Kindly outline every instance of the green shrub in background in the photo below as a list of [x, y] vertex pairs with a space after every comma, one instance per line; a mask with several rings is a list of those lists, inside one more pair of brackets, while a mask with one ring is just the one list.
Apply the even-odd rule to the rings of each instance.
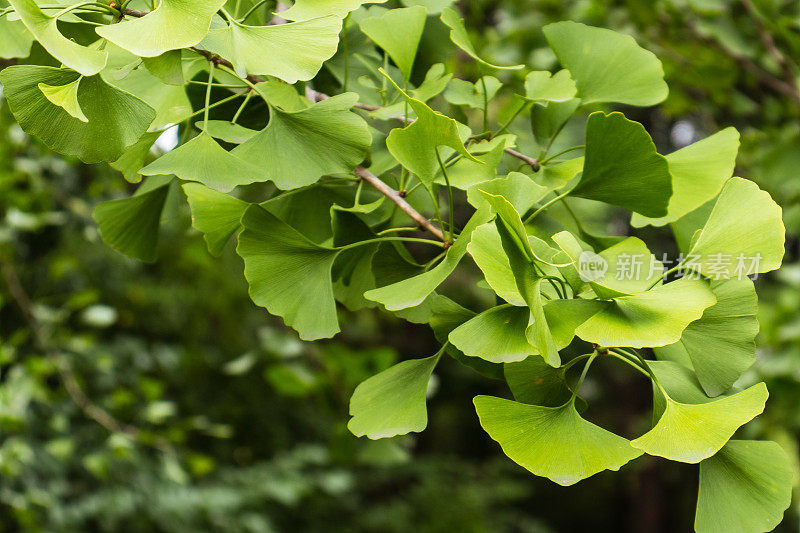
[[[441, 346], [431, 357], [403, 361], [360, 383], [350, 400], [350, 432], [377, 439], [421, 431], [427, 426], [426, 396], [446, 354], [490, 379], [504, 379], [516, 401], [481, 394], [473, 400], [481, 425], [510, 458], [532, 472], [567, 486], [606, 469], [616, 470], [644, 453], [701, 466], [695, 529], [761, 531], [776, 527], [790, 502], [792, 467], [778, 444], [729, 438], [765, 408], [766, 386], [743, 374], [755, 361], [756, 295], [750, 277], [779, 268], [785, 250], [781, 208], [752, 182], [733, 176], [740, 135], [729, 127], [663, 157], [643, 126], [606, 105], [653, 106], [668, 97], [661, 61], [626, 35], [573, 22], [544, 25], [543, 35], [561, 70], [536, 70], [481, 56], [457, 10], [415, 6], [393, 9], [299, 2], [283, 14], [291, 23], [270, 25], [261, 4], [205, 2], [189, 15], [179, 2], [165, 2], [149, 15], [138, 4], [81, 4], [55, 12], [16, 0], [6, 10], [8, 28], [38, 45], [27, 64], [5, 68], [0, 77], [9, 106], [20, 126], [50, 148], [89, 163], [108, 161], [132, 183], [147, 177], [133, 196], [99, 204], [92, 211], [103, 239], [115, 249], [146, 262], [156, 259], [161, 224], [179, 224], [183, 193], [211, 254], [221, 255], [234, 234], [253, 301], [295, 328], [304, 341], [330, 337], [341, 329], [337, 301], [347, 309], [342, 325], [385, 311], [414, 323], [429, 324]], [[70, 330], [50, 331], [64, 318], [42, 313], [25, 295], [12, 262], [21, 250], [13, 250], [5, 268], [9, 295], [28, 317], [27, 333], [48, 356], [42, 376], [56, 371], [76, 405], [107, 429], [162, 451], [166, 474], [180, 481], [182, 462], [213, 470], [210, 460], [174, 457], [175, 423], [155, 432], [123, 424], [88, 399], [60, 351], [81, 353]], [[594, 360], [623, 363], [653, 386], [653, 423], [610, 432], [584, 418], [583, 383]], [[664, 257], [655, 257], [642, 239], [618, 237], [587, 229], [585, 216], [596, 216], [596, 204], [596, 200], [629, 211], [633, 227], [670, 225], [675, 238], [672, 271], [691, 274], [662, 280]], [[265, 368], [265, 380], [294, 404], [322, 389], [317, 375], [298, 362]], [[456, 45], [477, 72], [477, 82], [455, 79], [444, 64], [415, 65], [418, 48], [429, 33], [444, 35], [442, 49]], [[395, 356], [391, 351], [369, 354], [360, 366], [326, 354], [324, 366], [349, 393], [374, 359], [382, 367]], [[96, 326], [113, 324], [129, 303], [116, 307], [86, 306], [80, 319]], [[153, 160], [151, 145], [174, 122], [182, 122], [180, 146]], [[229, 268], [208, 281], [207, 293], [224, 300], [239, 294]], [[158, 424], [176, 413], [169, 402], [152, 401], [143, 418]], [[259, 357], [248, 353], [224, 366], [229, 374], [247, 374]], [[28, 230], [59, 223], [58, 213], [28, 219]], [[185, 271], [193, 276], [215, 263], [193, 256]], [[99, 474], [108, 460], [92, 456], [84, 465]], [[376, 448], [382, 457], [401, 457], [402, 448]], [[524, 116], [533, 135], [514, 134]], [[163, 393], [157, 383], [143, 386], [155, 398]], [[481, 291], [465, 290], [478, 274]], [[27, 56], [10, 45], [8, 56]], [[434, 238], [413, 236], [421, 227]], [[664, 238], [651, 237], [660, 252]], [[613, 406], [605, 418], [615, 424]]]

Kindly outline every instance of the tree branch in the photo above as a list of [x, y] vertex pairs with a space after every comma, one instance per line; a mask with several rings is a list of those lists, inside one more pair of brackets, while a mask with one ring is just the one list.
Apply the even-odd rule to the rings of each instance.
[[439, 239], [446, 243], [447, 241], [442, 231], [417, 211], [402, 197], [400, 193], [381, 180], [364, 167], [359, 166], [354, 169], [355, 174], [374, 187], [393, 202], [404, 212], [422, 227], [428, 230]]

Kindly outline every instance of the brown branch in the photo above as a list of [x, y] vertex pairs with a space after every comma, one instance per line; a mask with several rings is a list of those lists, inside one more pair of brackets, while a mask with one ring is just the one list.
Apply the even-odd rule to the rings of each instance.
[[[71, 399], [87, 417], [93, 420], [110, 432], [125, 434], [137, 441], [150, 444], [140, 437], [142, 431], [135, 427], [118, 421], [115, 417], [92, 401], [82, 389], [74, 372], [56, 348], [52, 346], [44, 329], [35, 314], [33, 303], [21, 283], [15, 269], [8, 261], [2, 264], [2, 275], [12, 298], [20, 309], [25, 320], [33, 334], [35, 341], [54, 364], [64, 387]], [[161, 438], [156, 438], [152, 444], [157, 448], [165, 450], [169, 447], [167, 441]]]
[[354, 169], [355, 174], [370, 184], [392, 201], [404, 212], [422, 227], [428, 230], [439, 239], [446, 243], [447, 241], [442, 231], [417, 211], [402, 197], [400, 193], [381, 180], [364, 167], [359, 166]]

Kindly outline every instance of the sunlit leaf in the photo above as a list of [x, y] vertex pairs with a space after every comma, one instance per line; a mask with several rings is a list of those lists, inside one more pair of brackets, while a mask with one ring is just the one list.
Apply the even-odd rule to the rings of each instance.
[[77, 97], [80, 108], [89, 122], [84, 122], [72, 116], [61, 107], [54, 105], [39, 88], [40, 83], [49, 86], [62, 86], [76, 81], [80, 75], [76, 72], [52, 67], [21, 65], [7, 68], [0, 72], [0, 81], [3, 85], [4, 94], [19, 125], [28, 133], [39, 138], [51, 149], [62, 154], [73, 155], [88, 163], [116, 160], [123, 152], [125, 148], [134, 144], [145, 132], [155, 116], [154, 110], [134, 96], [107, 84], [98, 76], [84, 77], [79, 84]]
[[356, 436], [366, 436], [371, 439], [385, 438], [424, 430], [427, 425], [426, 392], [430, 377], [440, 357], [441, 353], [431, 357], [401, 362], [359, 384], [350, 400], [350, 413], [352, 417], [347, 428]]
[[78, 101], [78, 89], [82, 77], [78, 77], [75, 81], [64, 85], [56, 86], [47, 85], [39, 82], [38, 87], [49, 101], [65, 110], [71, 116], [85, 123], [88, 121], [82, 110]]
[[272, 314], [283, 317], [286, 324], [296, 329], [303, 340], [310, 340], [331, 337], [339, 331], [331, 277], [331, 269], [339, 250], [317, 245], [260, 206], [252, 205], [245, 212], [241, 220], [244, 228], [238, 239], [237, 253], [243, 258], [245, 265], [245, 277], [249, 283], [251, 299], [258, 305], [264, 307]]
[[[64, 36], [60, 33], [56, 19], [44, 13], [34, 0], [8, 0], [23, 23], [47, 52], [67, 66], [85, 76], [91, 76], [97, 74], [105, 66], [107, 59], [107, 52], [93, 47], [82, 46]], [[23, 36], [21, 42], [24, 43], [27, 39]]]
[[298, 0], [288, 9], [280, 13], [280, 16], [288, 20], [303, 21], [329, 15], [334, 15], [339, 18], [344, 18], [348, 13], [357, 9], [363, 4], [372, 3], [384, 3], [386, 0]]
[[602, 28], [597, 28], [570, 21], [565, 21], [546, 25], [544, 29], [545, 36], [562, 65], [569, 70], [578, 88], [578, 96], [584, 104], [599, 102], [614, 102], [639, 106], [649, 106], [657, 104], [667, 97], [668, 92], [661, 63], [654, 54], [641, 48], [632, 37]]
[[102, 37], [122, 48], [140, 57], [156, 57], [167, 51], [190, 47], [200, 43], [209, 31], [214, 14], [224, 5], [225, 0], [161, 0], [157, 8], [143, 17], [125, 20], [120, 23], [97, 27], [96, 31]]
[[192, 226], [203, 233], [209, 252], [215, 256], [219, 256], [232, 236], [241, 226], [241, 218], [249, 204], [232, 196], [216, 191], [198, 183], [187, 183], [182, 185], [191, 209]]
[[605, 308], [590, 318], [576, 329], [576, 335], [586, 341], [606, 346], [653, 347], [671, 344], [677, 341], [688, 324], [700, 318], [706, 308], [714, 304], [717, 300], [705, 281], [682, 278], [647, 291], [629, 296], [618, 297], [605, 304]]
[[716, 454], [700, 463], [700, 476], [697, 509], [694, 526], [697, 533], [720, 533], [737, 532], [758, 533], [772, 530], [778, 526], [791, 502], [793, 471], [787, 454], [776, 442], [767, 441], [731, 440]]
[[749, 275], [771, 271], [780, 267], [784, 253], [785, 229], [783, 225], [781, 207], [752, 181], [734, 177], [727, 181], [715, 203], [710, 215], [691, 249], [692, 262], [701, 273], [713, 279], [730, 278], [740, 278]]
[[446, 100], [452, 104], [457, 105], [464, 105], [476, 109], [483, 109], [494, 97], [503, 84], [496, 78], [492, 76], [485, 76], [473, 84], [468, 81], [457, 79], [451, 79], [444, 94]]
[[232, 190], [235, 186], [247, 184], [266, 179], [261, 169], [250, 163], [237, 157], [220, 146], [208, 133], [202, 133], [190, 141], [163, 155], [148, 165], [139, 172], [144, 175], [167, 175], [172, 174], [182, 179], [195, 181], [224, 192]]
[[606, 115], [600, 111], [590, 115], [586, 125], [585, 162], [582, 176], [572, 195], [601, 201], [622, 207], [650, 217], [659, 217], [667, 214], [667, 208], [672, 191], [672, 181], [667, 160], [657, 152], [653, 141], [640, 123], [628, 120], [625, 116], [617, 112]]
[[201, 43], [203, 47], [229, 59], [240, 77], [248, 75], [268, 75], [275, 76], [290, 83], [295, 83], [299, 80], [310, 80], [318, 73], [323, 63], [336, 53], [342, 20], [332, 15], [311, 20], [286, 24], [262, 26], [249, 26], [234, 22], [227, 27], [212, 29]]
[[381, 48], [386, 51], [402, 73], [405, 80], [410, 79], [416, 53], [424, 28], [427, 15], [427, 9], [421, 5], [412, 7], [388, 10], [381, 15], [368, 17], [359, 21], [360, 28], [367, 36]]
[[711, 396], [716, 396], [728, 390], [744, 371], [752, 365], [756, 358], [755, 336], [760, 328], [756, 316], [758, 301], [753, 283], [748, 279], [711, 281], [711, 288], [717, 299], [717, 303], [705, 310], [701, 318], [689, 324], [683, 333], [679, 342], [655, 350], [657, 355], [664, 356], [670, 360], [688, 358], [705, 392]]
[[533, 71], [527, 74], [525, 80], [525, 95], [527, 99], [535, 101], [562, 102], [568, 101], [574, 98], [577, 90], [568, 70], [564, 69], [554, 74], [544, 71]]
[[274, 107], [269, 124], [253, 137], [233, 150], [231, 154], [261, 168], [264, 175], [282, 189], [292, 189], [315, 183], [321, 176], [333, 174], [351, 174], [354, 168], [366, 158], [372, 139], [369, 129], [363, 119], [350, 111], [357, 100], [356, 93], [345, 93], [319, 102], [308, 108], [293, 112], [286, 112]]
[[739, 143], [739, 134], [735, 128], [728, 128], [666, 156], [672, 178], [673, 195], [670, 199], [667, 217], [651, 219], [635, 213], [631, 220], [632, 225], [637, 227], [649, 224], [656, 226], [661, 226], [675, 221], [699, 207], [716, 196], [724, 184], [733, 174]]
[[8, 16], [0, 17], [0, 57], [8, 59], [13, 58], [24, 58], [29, 56], [31, 52], [31, 47], [35, 39], [26, 27], [22, 21], [8, 20]]
[[489, 396], [476, 396], [474, 402], [482, 427], [499, 444], [508, 457], [536, 475], [546, 477], [561, 485], [568, 486], [604, 470], [616, 470], [643, 453], [631, 446], [630, 442], [581, 418], [576, 409], [573, 400], [557, 407], [530, 405]]

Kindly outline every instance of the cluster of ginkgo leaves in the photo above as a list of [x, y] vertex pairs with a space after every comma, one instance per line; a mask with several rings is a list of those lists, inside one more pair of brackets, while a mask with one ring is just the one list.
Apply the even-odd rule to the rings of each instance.
[[[562, 68], [554, 73], [493, 64], [480, 57], [457, 10], [442, 2], [411, 2], [394, 9], [355, 0], [299, 0], [276, 19], [263, 2], [251, 0], [140, 0], [88, 1], [0, 0], [0, 56], [19, 60], [0, 74], [4, 95], [21, 128], [55, 151], [92, 163], [108, 162], [131, 183], [143, 182], [131, 197], [99, 204], [93, 213], [106, 244], [142, 261], [155, 261], [160, 220], [167, 198], [183, 192], [211, 253], [217, 256], [235, 235], [252, 301], [279, 316], [305, 340], [331, 337], [339, 331], [337, 301], [351, 311], [371, 308], [430, 325], [443, 347], [434, 356], [404, 361], [360, 384], [351, 401], [350, 431], [374, 439], [421, 431], [427, 426], [426, 393], [430, 377], [445, 354], [489, 376], [506, 380], [514, 400], [480, 395], [473, 400], [481, 425], [510, 458], [535, 474], [567, 486], [607, 469], [616, 470], [644, 453], [700, 466], [697, 531], [765, 531], [777, 526], [790, 502], [791, 470], [786, 455], [775, 442], [730, 440], [737, 430], [762, 412], [768, 395], [763, 382], [743, 389], [736, 383], [755, 358], [757, 296], [750, 276], [779, 268], [785, 249], [780, 207], [753, 182], [733, 176], [740, 135], [731, 127], [666, 156], [659, 154], [645, 127], [618, 112], [593, 111], [586, 122], [585, 144], [557, 154], [546, 153], [569, 120], [598, 105], [655, 106], [668, 94], [660, 61], [628, 36], [572, 22], [551, 23], [542, 30]], [[653, 428], [631, 441], [581, 418], [587, 403], [577, 395], [591, 365], [618, 359], [653, 383]], [[642, 239], [588, 234], [568, 204], [570, 196], [594, 200], [632, 211], [632, 226], [670, 226], [685, 259], [671, 270], [692, 273], [670, 281]], [[433, 65], [417, 87], [410, 80], [424, 28], [444, 24], [452, 42], [487, 74], [474, 82], [453, 78], [442, 63]], [[467, 258], [478, 266], [499, 305], [470, 311], [436, 291]], [[509, 121], [492, 128], [487, 106], [505, 86], [492, 74], [524, 80], [524, 94], [515, 94]], [[527, 113], [542, 152], [537, 159], [517, 153], [509, 122]], [[428, 106], [431, 99], [483, 117], [483, 129], [477, 132]], [[166, 128], [180, 122], [183, 143], [157, 158], [152, 146]], [[542, 213], [559, 202], [576, 218], [572, 227], [540, 223]], [[243, 186], [271, 182], [274, 193], [255, 204], [241, 199]], [[343, 89], [329, 98], [313, 86], [321, 71]], [[636, 257], [646, 260], [638, 275], [619, 277], [618, 267]], [[209, 119], [210, 108], [241, 102], [228, 120]], [[205, 104], [196, 110], [186, 92], [192, 84], [204, 86]], [[521, 164], [520, 171], [497, 176], [503, 157]], [[260, 130], [239, 124], [256, 113], [266, 121]], [[562, 360], [565, 347], [585, 346], [587, 353]], [[455, 212], [472, 213], [461, 228], [455, 222]], [[578, 380], [568, 371], [582, 367]]]

